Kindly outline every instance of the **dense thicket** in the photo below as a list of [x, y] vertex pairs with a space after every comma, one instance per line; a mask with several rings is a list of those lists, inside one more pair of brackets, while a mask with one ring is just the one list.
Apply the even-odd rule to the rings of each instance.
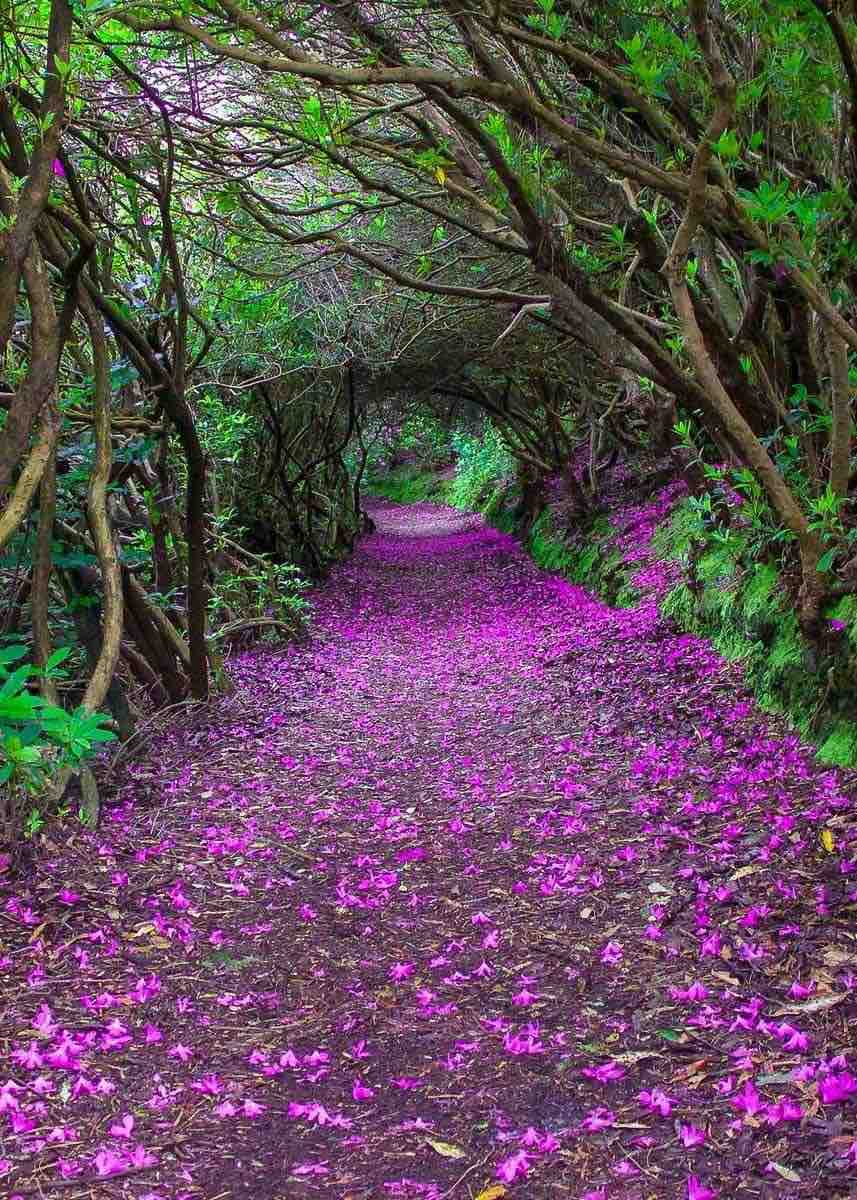
[[368, 455], [407, 406], [428, 401], [440, 412], [487, 413], [501, 432], [531, 498], [557, 472], [581, 509], [591, 501], [567, 463], [584, 442], [594, 465], [612, 449], [675, 444], [711, 499], [711, 520], [728, 539], [730, 489], [740, 492], [767, 548], [781, 557], [808, 646], [818, 641], [824, 602], [857, 587], [852, 446], [857, 170], [857, 30], [853, 5], [832, 0], [733, 0], [585, 5], [569, 0], [291, 5], [191, 0], [119, 4], [106, 0], [41, 0], [7, 5], [0, 97], [0, 586], [2, 590], [2, 840], [11, 843], [26, 813], [25, 797], [77, 769], [100, 737], [130, 735], [141, 713], [221, 687], [223, 647], [246, 632], [301, 622], [301, 583], [349, 548], [361, 527], [359, 485]]

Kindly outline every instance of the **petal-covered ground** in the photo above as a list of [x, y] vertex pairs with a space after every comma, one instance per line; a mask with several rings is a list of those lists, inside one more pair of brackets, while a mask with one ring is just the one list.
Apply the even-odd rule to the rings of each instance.
[[[857, 1063], [852, 1045], [857, 987], [857, 872], [852, 779], [816, 766], [809, 751], [751, 705], [736, 673], [701, 642], [661, 626], [653, 599], [632, 610], [611, 611], [579, 589], [539, 573], [511, 539], [443, 508], [381, 506], [378, 527], [318, 596], [312, 644], [245, 656], [233, 663], [236, 692], [157, 738], [124, 777], [96, 835], [60, 831], [26, 878], [0, 888], [0, 1191], [4, 1196], [133, 1197], [140, 1200], [445, 1197], [687, 1198], [844, 1197], [857, 1194]], [[644, 544], [645, 512], [628, 522], [629, 546]]]

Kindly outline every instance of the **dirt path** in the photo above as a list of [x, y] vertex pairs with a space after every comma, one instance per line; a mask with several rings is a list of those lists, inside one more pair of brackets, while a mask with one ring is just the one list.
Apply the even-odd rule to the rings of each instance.
[[170, 735], [128, 776], [98, 835], [60, 842], [23, 889], [0, 891], [0, 1096], [0, 1190], [4, 1195], [129, 1196], [138, 1200], [455, 1197], [673, 1198], [845, 1197], [857, 1194], [856, 1078], [847, 1024], [855, 1016], [857, 875], [846, 783], [755, 711], [735, 677], [702, 642], [661, 629], [652, 606], [615, 613], [568, 584], [542, 576], [509, 539], [446, 509], [381, 507], [378, 528], [320, 594], [314, 644], [237, 661], [238, 692]]

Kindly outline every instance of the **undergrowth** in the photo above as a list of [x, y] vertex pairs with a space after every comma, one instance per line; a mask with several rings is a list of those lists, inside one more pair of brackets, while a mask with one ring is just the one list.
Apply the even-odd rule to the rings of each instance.
[[[708, 638], [726, 660], [740, 661], [745, 677], [763, 710], [785, 714], [804, 736], [818, 745], [818, 758], [832, 765], [857, 766], [857, 700], [853, 683], [857, 662], [857, 602], [852, 596], [836, 602], [826, 610], [822, 652], [815, 663], [807, 652], [787, 589], [775, 563], [748, 561], [748, 543], [739, 530], [725, 539], [702, 541], [694, 568], [691, 555], [692, 543], [701, 533], [689, 501], [683, 501], [654, 536], [653, 548], [661, 558], [681, 562], [686, 576], [665, 596], [660, 609], [680, 630]], [[691, 571], [695, 572], [698, 585], [691, 588]]]
[[454, 507], [487, 513], [500, 507], [506, 488], [514, 478], [514, 460], [497, 429], [488, 422], [480, 436], [460, 432], [452, 434], [452, 443], [456, 456], [455, 476], [449, 488], [449, 503]]
[[382, 496], [394, 502], [406, 504], [423, 502], [450, 503], [448, 492], [448, 483], [432, 471], [413, 466], [405, 466], [382, 476], [373, 477], [368, 481], [367, 489], [371, 494]]

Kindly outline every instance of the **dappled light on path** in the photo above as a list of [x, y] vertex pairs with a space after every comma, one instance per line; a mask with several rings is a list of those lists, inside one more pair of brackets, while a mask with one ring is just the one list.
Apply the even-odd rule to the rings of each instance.
[[2, 1082], [0, 1086], [0, 1191], [28, 1196], [62, 1181], [66, 1195], [119, 1195], [151, 1200], [235, 1197], [476, 1197], [669, 1198], [848, 1196], [857, 1184], [853, 1062], [848, 1049], [857, 973], [853, 928], [857, 862], [849, 856], [849, 784], [753, 707], [736, 673], [702, 641], [670, 632], [652, 604], [615, 612], [576, 587], [538, 572], [513, 541], [472, 516], [430, 506], [375, 506], [376, 529], [320, 592], [312, 644], [244, 655], [233, 663], [237, 691], [160, 740], [126, 775], [99, 832], [56, 845], [21, 884], [6, 886], [0, 907]]

